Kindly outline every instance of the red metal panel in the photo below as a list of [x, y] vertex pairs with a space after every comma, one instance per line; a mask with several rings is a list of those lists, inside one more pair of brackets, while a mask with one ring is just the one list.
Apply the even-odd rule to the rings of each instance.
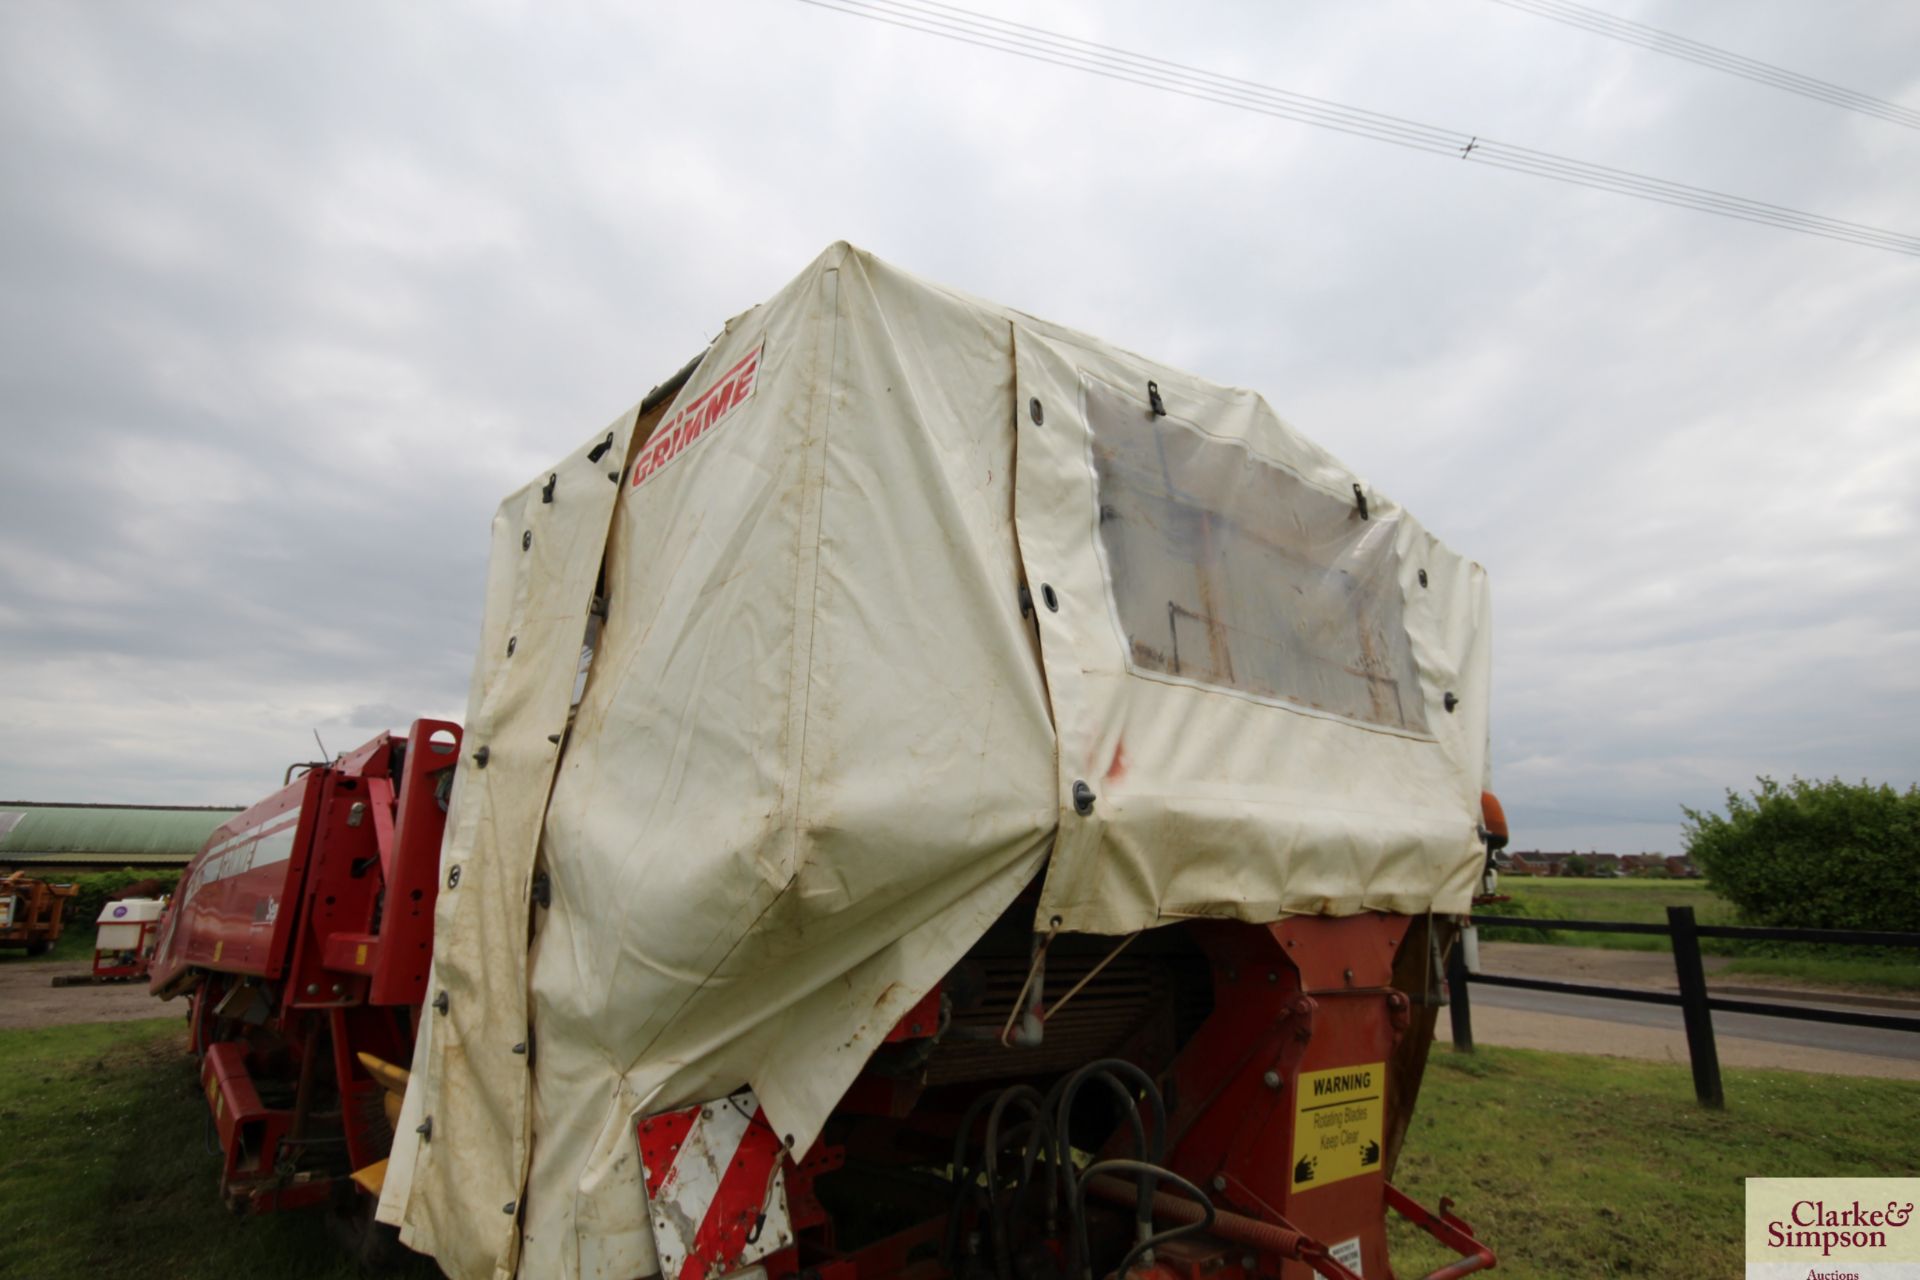
[[380, 928], [381, 944], [367, 999], [381, 1005], [420, 1005], [424, 1000], [432, 952], [433, 914], [441, 882], [440, 857], [446, 818], [435, 794], [444, 773], [458, 762], [462, 738], [461, 727], [448, 721], [416, 720], [408, 737], [405, 762], [398, 783], [392, 833], [392, 855], [386, 871], [386, 892]]
[[[1384, 1230], [1385, 1184], [1378, 1145], [1365, 1154], [1367, 1125], [1384, 1123], [1393, 1048], [1405, 1023], [1405, 996], [1389, 987], [1394, 952], [1409, 922], [1403, 917], [1363, 915], [1354, 917], [1295, 917], [1267, 927], [1223, 926], [1200, 930], [1215, 970], [1215, 1010], [1174, 1064], [1176, 1108], [1169, 1122], [1171, 1167], [1203, 1186], [1216, 1185], [1218, 1206], [1249, 1218], [1290, 1225], [1316, 1240], [1358, 1254], [1358, 1273], [1388, 1275]], [[1296, 1165], [1296, 1130], [1324, 1116], [1334, 1121], [1325, 1135], [1331, 1150], [1308, 1149]], [[1300, 1092], [1303, 1080], [1334, 1072], [1343, 1087], [1325, 1099]], [[1275, 1259], [1275, 1270], [1285, 1280], [1303, 1280], [1316, 1274], [1305, 1262]], [[1354, 1125], [1338, 1123], [1348, 1115], [1367, 1117]]]
[[885, 1038], [885, 1044], [933, 1037], [940, 1031], [942, 984], [937, 984], [933, 989], [902, 1016]]
[[377, 966], [381, 944], [378, 936], [368, 933], [332, 933], [325, 939], [322, 951], [322, 966], [330, 971], [364, 976], [373, 973]]
[[257, 1208], [256, 1193], [270, 1189], [278, 1182], [277, 1161], [292, 1113], [264, 1105], [250, 1073], [246, 1047], [239, 1042], [229, 1041], [210, 1046], [202, 1065], [202, 1081], [223, 1155], [221, 1186], [223, 1196], [236, 1203]]
[[340, 1007], [361, 1002], [366, 992], [367, 977], [330, 970], [326, 961], [327, 939], [338, 933], [369, 935], [379, 908], [383, 884], [377, 825], [372, 815], [384, 803], [372, 783], [387, 769], [394, 738], [384, 733], [349, 757], [362, 773], [347, 773], [344, 768], [327, 770], [310, 810], [314, 825], [313, 843], [299, 905], [283, 1004], [287, 1010]]
[[161, 925], [150, 982], [156, 992], [170, 991], [193, 968], [271, 978], [284, 973], [289, 937], [313, 831], [313, 804], [325, 771], [315, 770], [221, 826], [191, 864]]
[[228, 1164], [231, 1172], [236, 1144], [234, 1138], [242, 1123], [259, 1118], [267, 1109], [261, 1101], [245, 1065], [245, 1047], [237, 1041], [212, 1045], [203, 1061], [201, 1073], [202, 1086], [213, 1114], [217, 1136], [222, 1149], [230, 1154]]
[[1319, 916], [1291, 916], [1270, 927], [1286, 952], [1286, 959], [1300, 972], [1302, 989], [1310, 993], [1385, 988], [1391, 984], [1394, 960], [1410, 922], [1406, 915], [1366, 914], [1343, 917]]

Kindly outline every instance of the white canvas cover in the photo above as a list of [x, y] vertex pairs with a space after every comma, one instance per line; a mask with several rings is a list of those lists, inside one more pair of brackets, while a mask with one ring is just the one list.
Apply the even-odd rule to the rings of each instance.
[[[646, 1276], [657, 1270], [634, 1133], [638, 1117], [752, 1085], [777, 1131], [802, 1153], [877, 1043], [1045, 867], [1036, 929], [1122, 934], [1200, 915], [1268, 922], [1288, 913], [1465, 912], [1481, 865], [1476, 832], [1487, 742], [1488, 608], [1484, 575], [1245, 391], [1219, 387], [1051, 325], [919, 281], [843, 244], [831, 247], [779, 295], [730, 322], [670, 404], [642, 421], [634, 410], [505, 502], [496, 518], [485, 621], [468, 716], [467, 749], [455, 790], [436, 925], [434, 989], [449, 1007], [425, 1018], [380, 1213], [453, 1276]], [[572, 731], [563, 735], [603, 558], [606, 613]], [[551, 877], [551, 906], [530, 905], [536, 869]]]

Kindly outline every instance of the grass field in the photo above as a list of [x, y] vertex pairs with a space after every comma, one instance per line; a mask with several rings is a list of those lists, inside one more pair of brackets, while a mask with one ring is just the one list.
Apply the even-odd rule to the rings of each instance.
[[[1508, 903], [1488, 907], [1488, 913], [1524, 914], [1550, 918], [1665, 923], [1667, 905], [1691, 905], [1701, 924], [1739, 924], [1733, 905], [1719, 896], [1705, 880], [1544, 878], [1502, 876], [1499, 887], [1521, 910], [1508, 913]], [[1665, 940], [1636, 935], [1566, 934], [1559, 941], [1591, 940], [1594, 945], [1618, 945], [1620, 949], [1666, 948]]]
[[[1841, 1175], [1910, 1176], [1920, 1170], [1920, 1090], [1905, 1082], [1732, 1070], [1724, 1072], [1729, 1109], [1715, 1114], [1695, 1105], [1689, 1072], [1667, 1064], [1489, 1048], [1460, 1056], [1442, 1048], [1433, 1056], [1396, 1183], [1430, 1207], [1445, 1193], [1501, 1257], [1498, 1276], [1558, 1280], [1621, 1276], [1670, 1278], [1733, 1277], [1743, 1274], [1745, 1176]], [[1397, 1271], [1418, 1276], [1449, 1257], [1413, 1228], [1393, 1232]]]
[[[221, 1207], [216, 1192], [218, 1161], [207, 1149], [206, 1111], [185, 1046], [180, 1018], [130, 1023], [88, 1024], [0, 1033], [0, 1130], [6, 1137], [6, 1160], [0, 1164], [0, 1200], [9, 1235], [0, 1257], [0, 1276], [31, 1280], [133, 1275], [168, 1280], [231, 1280], [239, 1276], [332, 1280], [360, 1274], [343, 1260], [320, 1214], [287, 1214], [240, 1220]], [[392, 1274], [405, 1280], [439, 1274], [425, 1261]]]
[[[1691, 905], [1700, 924], [1740, 924], [1733, 905], [1717, 895], [1705, 880], [1502, 877], [1499, 889], [1513, 901], [1487, 907], [1486, 913], [1562, 919], [1665, 923], [1668, 905]], [[1703, 952], [1735, 957], [1724, 972], [1844, 987], [1864, 987], [1898, 991], [1920, 991], [1920, 952], [1911, 952], [1904, 958], [1861, 958], [1810, 953], [1806, 948], [1774, 944], [1764, 953], [1739, 942], [1703, 939]], [[1487, 928], [1481, 934], [1488, 941], [1535, 941], [1623, 950], [1667, 951], [1670, 943], [1659, 936]]]
[[[1694, 1106], [1688, 1074], [1669, 1065], [1503, 1050], [1460, 1056], [1441, 1050], [1434, 1058], [1397, 1181], [1429, 1206], [1446, 1193], [1503, 1257], [1499, 1275], [1567, 1280], [1625, 1275], [1690, 1279], [1739, 1275], [1744, 1175], [1913, 1174], [1920, 1163], [1911, 1135], [1920, 1131], [1920, 1090], [1907, 1083], [1762, 1072], [1726, 1071], [1729, 1111], [1709, 1114]], [[0, 1121], [9, 1142], [0, 1188], [10, 1239], [0, 1255], [0, 1276], [49, 1280], [135, 1275], [170, 1280], [230, 1280], [236, 1276], [339, 1280], [354, 1276], [316, 1213], [237, 1219], [218, 1206], [215, 1159], [204, 1146], [205, 1113], [176, 1019], [0, 1032]], [[1401, 1274], [1418, 1275], [1444, 1260], [1439, 1250], [1414, 1230], [1395, 1231]], [[406, 1280], [437, 1274], [421, 1260], [390, 1275]]]

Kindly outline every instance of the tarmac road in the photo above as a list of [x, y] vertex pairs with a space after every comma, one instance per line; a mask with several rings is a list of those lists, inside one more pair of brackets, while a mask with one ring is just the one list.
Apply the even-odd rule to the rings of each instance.
[[[1897, 1059], [1920, 1060], [1920, 1034], [1827, 1024], [1715, 1011], [1712, 1018], [1717, 1038], [1726, 1037], [1810, 1048], [1818, 1048]], [[1627, 1001], [1474, 985], [1471, 994], [1472, 1008], [1490, 1007], [1537, 1012], [1567, 1014], [1595, 1021], [1684, 1030], [1680, 1009]]]

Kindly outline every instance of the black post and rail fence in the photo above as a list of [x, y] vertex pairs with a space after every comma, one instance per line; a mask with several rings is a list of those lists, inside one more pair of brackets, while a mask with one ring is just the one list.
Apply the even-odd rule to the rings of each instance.
[[1702, 1106], [1719, 1109], [1725, 1104], [1711, 1014], [1715, 1011], [1920, 1033], [1920, 1017], [1713, 996], [1707, 986], [1699, 941], [1703, 938], [1920, 949], [1920, 933], [1826, 930], [1697, 924], [1691, 906], [1669, 906], [1666, 924], [1552, 919], [1474, 914], [1473, 925], [1664, 936], [1670, 939], [1679, 986], [1676, 992], [1468, 972], [1462, 946], [1452, 947], [1447, 966], [1452, 1037], [1456, 1052], [1473, 1052], [1470, 985], [1497, 986], [1568, 995], [1596, 997], [1680, 1007], [1686, 1032], [1696, 1095]]

